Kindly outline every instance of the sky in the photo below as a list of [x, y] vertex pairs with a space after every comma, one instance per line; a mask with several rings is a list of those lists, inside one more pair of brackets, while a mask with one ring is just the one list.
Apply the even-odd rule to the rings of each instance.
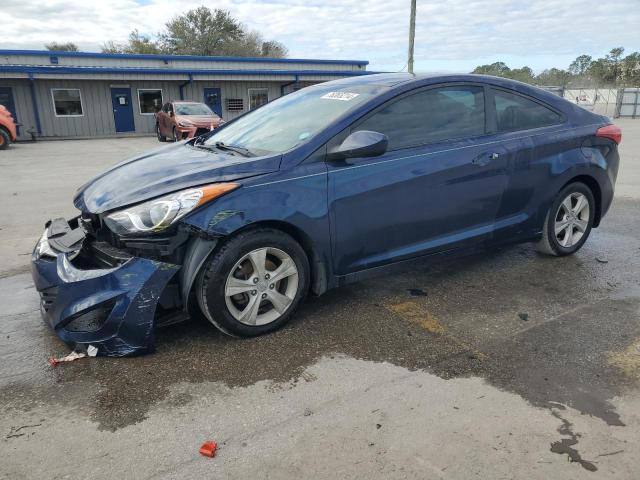
[[[227, 10], [249, 28], [260, 31], [265, 39], [274, 39], [286, 44], [291, 58], [320, 58], [369, 60], [369, 71], [398, 71], [406, 68], [409, 9], [409, 0], [220, 0], [213, 2], [183, 0], [2, 0], [2, 28], [0, 32], [0, 49], [43, 49], [44, 44], [51, 41], [76, 43], [82, 51], [98, 51], [105, 41], [124, 42], [133, 28], [152, 36], [162, 29], [165, 23], [180, 12], [203, 5]], [[466, 0], [418, 0], [414, 66], [417, 72], [468, 72], [480, 64], [504, 61], [512, 68], [528, 65], [537, 72], [550, 67], [566, 68], [580, 53], [600, 57], [614, 47], [623, 46], [627, 52], [640, 51], [640, 0]]]

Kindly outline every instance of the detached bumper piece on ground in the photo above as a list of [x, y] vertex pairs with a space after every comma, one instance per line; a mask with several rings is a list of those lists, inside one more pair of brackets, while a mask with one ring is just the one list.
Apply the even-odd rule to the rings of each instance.
[[175, 265], [132, 256], [105, 243], [88, 241], [76, 218], [68, 222], [62, 218], [48, 222], [47, 228], [32, 253], [32, 275], [41, 299], [41, 314], [62, 340], [77, 350], [83, 350], [91, 344], [98, 348], [98, 355], [117, 356], [129, 356], [149, 353], [154, 350], [154, 316], [159, 299], [166, 285], [180, 267]]

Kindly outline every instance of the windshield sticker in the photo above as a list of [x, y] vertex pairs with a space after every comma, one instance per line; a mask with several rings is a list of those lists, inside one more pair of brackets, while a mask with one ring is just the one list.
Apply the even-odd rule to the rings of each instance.
[[349, 101], [358, 96], [359, 94], [358, 93], [344, 92], [330, 92], [320, 97], [323, 99], [328, 99], [344, 101]]

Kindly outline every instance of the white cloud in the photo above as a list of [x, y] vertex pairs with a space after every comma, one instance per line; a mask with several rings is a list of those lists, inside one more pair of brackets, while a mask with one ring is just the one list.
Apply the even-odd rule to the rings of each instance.
[[[616, 46], [624, 46], [629, 50], [640, 50], [638, 0], [613, 0], [609, 2], [598, 0], [453, 0], [436, 2], [418, 1], [416, 44], [416, 69], [421, 70], [468, 70], [481, 63], [503, 59], [514, 66], [529, 65], [536, 69], [551, 66], [565, 67], [572, 58], [582, 53], [598, 56]], [[368, 59], [372, 70], [397, 70], [405, 65], [409, 0], [310, 0], [239, 0], [219, 0], [214, 7], [227, 9], [249, 27], [260, 31], [266, 38], [279, 40], [289, 47], [291, 57]], [[167, 20], [177, 13], [176, 5], [183, 11], [199, 6], [203, 1], [148, 0], [137, 2], [130, 0], [92, 1], [82, 0], [3, 0], [3, 28], [0, 32], [0, 48], [42, 48], [48, 41], [73, 41], [83, 49], [96, 51], [107, 40], [124, 41], [133, 28], [149, 34], [159, 32]]]

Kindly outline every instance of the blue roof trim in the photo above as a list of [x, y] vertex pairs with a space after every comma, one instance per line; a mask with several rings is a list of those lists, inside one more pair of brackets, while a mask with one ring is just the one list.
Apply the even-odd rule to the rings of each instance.
[[70, 57], [97, 58], [134, 59], [143, 60], [160, 60], [164, 61], [168, 60], [181, 61], [202, 61], [217, 62], [221, 61], [234, 62], [259, 63], [292, 63], [315, 64], [330, 64], [369, 65], [368, 61], [360, 60], [302, 59], [280, 58], [254, 57], [212, 56], [178, 55], [134, 54], [122, 54], [91, 52], [77, 52], [29, 50], [0, 50], [0, 55], [43, 56]]
[[12, 72], [32, 74], [38, 73], [59, 74], [76, 74], [80, 73], [95, 74], [108, 74], [112, 73], [125, 74], [137, 74], [170, 75], [174, 74], [198, 76], [203, 75], [267, 75], [290, 76], [338, 76], [342, 77], [373, 74], [378, 72], [359, 70], [339, 70], [335, 71], [319, 70], [243, 70], [221, 69], [187, 69], [116, 67], [89, 67], [18, 65], [0, 65], [0, 72]]

